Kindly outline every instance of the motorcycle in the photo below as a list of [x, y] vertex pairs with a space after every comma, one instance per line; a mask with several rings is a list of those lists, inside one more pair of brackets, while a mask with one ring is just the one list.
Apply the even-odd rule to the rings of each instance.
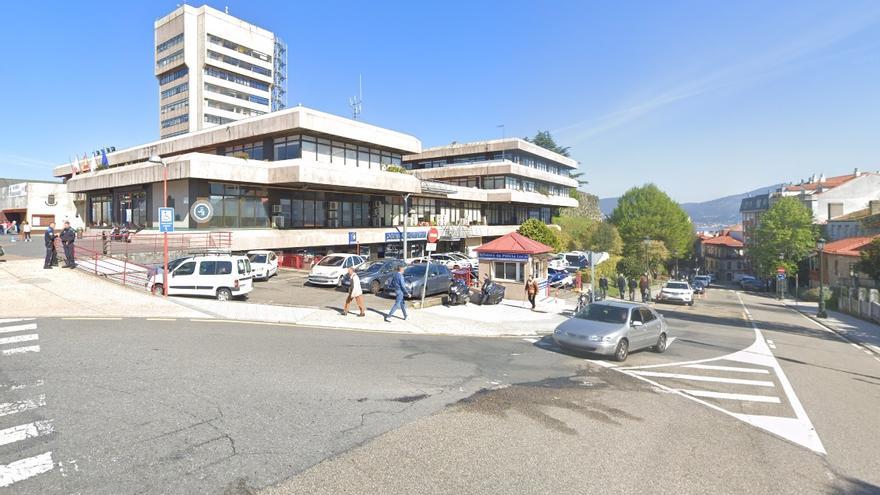
[[470, 291], [465, 281], [461, 279], [455, 279], [451, 281], [449, 290], [448, 299], [449, 305], [466, 305], [470, 298]]
[[490, 305], [499, 304], [505, 296], [505, 287], [494, 282], [490, 281], [484, 284], [480, 294], [480, 305]]
[[575, 313], [578, 313], [587, 307], [593, 300], [592, 291], [588, 289], [587, 291], [581, 293], [578, 297], [577, 303], [576, 304]]

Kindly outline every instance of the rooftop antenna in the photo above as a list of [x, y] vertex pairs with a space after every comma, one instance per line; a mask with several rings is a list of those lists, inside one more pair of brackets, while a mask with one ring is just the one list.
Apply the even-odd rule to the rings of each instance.
[[357, 120], [362, 112], [362, 77], [359, 73], [359, 92], [358, 96], [354, 96], [349, 98], [349, 104], [352, 109], [352, 113], [353, 119]]
[[229, 8], [227, 4], [224, 9], [224, 12], [227, 14], [229, 14]]

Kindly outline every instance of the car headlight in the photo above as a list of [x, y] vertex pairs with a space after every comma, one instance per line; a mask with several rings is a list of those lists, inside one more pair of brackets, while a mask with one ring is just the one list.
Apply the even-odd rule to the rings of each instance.
[[611, 342], [615, 339], [614, 338], [613, 336], [605, 336], [593, 335], [589, 337], [590, 342], [591, 341], [598, 342]]
[[560, 328], [556, 328], [554, 331], [554, 334], [557, 335], [561, 335], [563, 333], [561, 329]]

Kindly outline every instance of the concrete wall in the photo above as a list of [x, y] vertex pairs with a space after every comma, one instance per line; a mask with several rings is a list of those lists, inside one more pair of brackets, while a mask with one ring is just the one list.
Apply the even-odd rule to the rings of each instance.
[[807, 203], [814, 215], [815, 222], [824, 223], [828, 221], [828, 203], [839, 203], [843, 204], [843, 210], [840, 214], [835, 216], [845, 215], [852, 212], [863, 209], [869, 206], [869, 201], [880, 199], [880, 174], [866, 173], [832, 189], [806, 197]]
[[[70, 193], [64, 184], [25, 182], [24, 193], [19, 193], [23, 190], [14, 186], [12, 196], [9, 187], [0, 187], [0, 211], [7, 210], [25, 210], [25, 219], [33, 225], [33, 215], [53, 215], [57, 224], [67, 219], [73, 220], [78, 213], [83, 214], [82, 205], [83, 201], [80, 195]], [[55, 205], [48, 204], [49, 195], [54, 195]], [[36, 226], [37, 230], [42, 226]]]

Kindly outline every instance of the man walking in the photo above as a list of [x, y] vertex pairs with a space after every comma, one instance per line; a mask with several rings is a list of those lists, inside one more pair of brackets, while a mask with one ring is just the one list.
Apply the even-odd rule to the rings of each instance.
[[649, 296], [649, 287], [650, 289], [648, 278], [646, 273], [640, 277], [639, 284], [640, 292], [641, 290], [642, 302], [644, 303], [648, 302]]
[[525, 291], [527, 295], [528, 300], [531, 304], [531, 309], [535, 310], [536, 306], [536, 302], [535, 302], [538, 289], [537, 283], [533, 277], [529, 277], [525, 287]]
[[630, 302], [631, 301], [635, 301], [635, 296], [636, 288], [638, 287], [638, 283], [635, 278], [636, 277], [630, 277], [628, 281], [629, 295]]
[[353, 267], [349, 267], [348, 272], [350, 283], [349, 291], [343, 307], [343, 316], [347, 316], [350, 304], [354, 299], [360, 311], [357, 317], [365, 317], [365, 306], [363, 300], [363, 292], [360, 283], [359, 277]]
[[44, 265], [43, 269], [51, 269], [53, 260], [55, 256], [55, 247], [54, 243], [56, 236], [54, 231], [55, 223], [51, 221], [44, 235], [44, 243], [46, 250]]
[[76, 264], [74, 256], [74, 243], [76, 239], [76, 231], [71, 227], [70, 222], [66, 221], [64, 223], [64, 227], [60, 235], [65, 257], [65, 264], [64, 268], [75, 268]]
[[608, 280], [605, 275], [602, 275], [599, 280], [599, 300], [603, 300], [607, 297], [608, 285]]
[[622, 273], [619, 273], [617, 279], [617, 287], [619, 291], [619, 295], [620, 299], [625, 300], [626, 284], [626, 279]]
[[405, 298], [412, 295], [407, 291], [402, 273], [405, 267], [399, 266], [393, 275], [390, 282], [390, 286], [395, 292], [396, 296], [396, 300], [389, 313], [383, 318], [387, 323], [399, 307], [402, 311], [404, 321], [408, 318], [405, 301]]

